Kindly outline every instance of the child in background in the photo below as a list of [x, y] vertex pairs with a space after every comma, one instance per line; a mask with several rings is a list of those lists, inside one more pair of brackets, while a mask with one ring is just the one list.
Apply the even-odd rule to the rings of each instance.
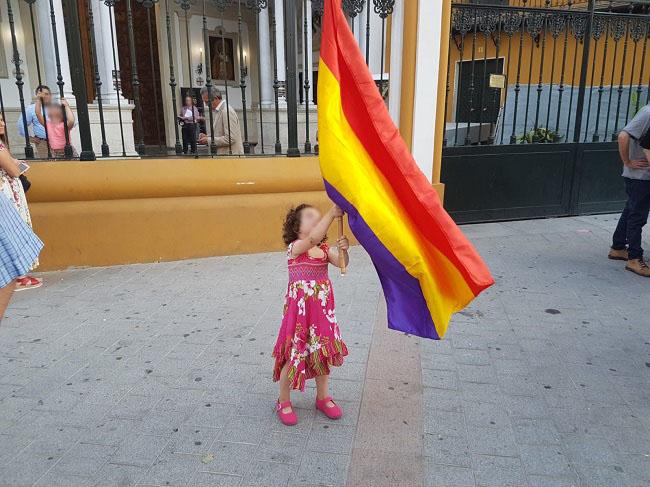
[[[45, 126], [47, 130], [47, 141], [51, 151], [52, 157], [56, 159], [66, 158], [65, 154], [66, 138], [66, 130], [71, 131], [75, 125], [75, 117], [65, 97], [60, 99], [60, 105], [52, 103], [46, 107], [47, 122], [44, 118], [42, 106], [42, 94], [39, 94], [36, 101], [36, 114], [39, 122]], [[74, 147], [72, 147], [72, 157], [77, 158], [78, 154]]]
[[[274, 381], [280, 381], [280, 392], [276, 407], [277, 415], [282, 423], [289, 426], [298, 422], [290, 400], [290, 389], [304, 390], [306, 379], [315, 378], [317, 390], [316, 407], [331, 419], [339, 419], [342, 415], [342, 410], [328, 394], [328, 380], [331, 366], [341, 366], [348, 351], [341, 337], [335, 314], [335, 305], [331, 282], [328, 275], [329, 264], [339, 267], [338, 249], [332, 249], [325, 243], [327, 230], [336, 218], [342, 217], [343, 211], [336, 205], [322, 217], [317, 209], [305, 203], [288, 212], [283, 227], [283, 238], [288, 247], [289, 284], [285, 300], [283, 320], [273, 353], [275, 358]], [[348, 251], [349, 244], [347, 238], [342, 236], [337, 241], [340, 251]], [[345, 252], [346, 266], [348, 260]]]

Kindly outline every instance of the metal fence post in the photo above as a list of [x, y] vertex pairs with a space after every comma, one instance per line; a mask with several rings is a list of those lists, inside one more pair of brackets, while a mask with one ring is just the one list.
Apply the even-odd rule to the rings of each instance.
[[300, 157], [300, 152], [298, 145], [297, 94], [297, 48], [296, 44], [297, 40], [297, 14], [296, 5], [294, 0], [284, 0], [285, 26], [285, 45], [286, 67], [286, 90], [287, 106], [288, 128], [288, 142], [287, 157]]
[[592, 27], [594, 18], [595, 4], [595, 0], [589, 0], [588, 5], [589, 16], [587, 18], [587, 23], [584, 38], [584, 42], [582, 55], [581, 70], [576, 107], [576, 115], [573, 140], [575, 144], [580, 142], [580, 136], [582, 128], [582, 122], [588, 69]]
[[76, 0], [62, 0], [65, 23], [65, 28], [70, 64], [71, 85], [75, 96], [77, 116], [82, 151], [79, 156], [80, 160], [85, 161], [90, 161], [95, 160], [95, 155], [92, 144], [92, 135], [89, 118], [87, 98], [86, 81], [84, 69], [80, 30], [79, 14]]

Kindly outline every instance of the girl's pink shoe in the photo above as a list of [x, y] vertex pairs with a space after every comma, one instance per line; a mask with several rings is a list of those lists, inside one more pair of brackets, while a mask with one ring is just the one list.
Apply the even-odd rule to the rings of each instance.
[[[298, 419], [290, 400], [282, 403], [278, 401], [276, 405], [276, 410], [278, 417], [283, 424], [287, 426], [292, 426], [297, 424]], [[282, 412], [286, 408], [291, 408], [291, 411], [287, 413]]]
[[[336, 420], [341, 418], [343, 414], [342, 410], [333, 400], [331, 396], [329, 396], [321, 400], [317, 399], [315, 404], [316, 408], [325, 414], [328, 418]], [[329, 408], [327, 404], [331, 401], [333, 406]]]

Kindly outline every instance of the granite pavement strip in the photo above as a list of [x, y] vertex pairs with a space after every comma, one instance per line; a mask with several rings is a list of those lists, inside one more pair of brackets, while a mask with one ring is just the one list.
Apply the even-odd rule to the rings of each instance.
[[498, 284], [455, 317], [445, 340], [437, 343], [386, 330], [385, 309], [373, 267], [361, 249], [353, 249], [349, 277], [334, 277], [339, 320], [351, 353], [345, 365], [333, 373], [332, 392], [346, 412], [341, 422], [331, 422], [313, 410], [314, 388], [293, 396], [301, 422], [291, 429], [279, 425], [272, 412], [277, 389], [270, 379], [272, 343], [276, 335], [286, 277], [284, 258], [280, 253], [214, 258], [170, 263], [73, 270], [45, 274], [46, 286], [41, 290], [19, 293], [0, 329], [0, 487], [117, 486], [349, 486], [650, 487], [650, 282], [623, 270], [623, 264], [605, 258], [616, 215], [478, 225], [463, 227], [492, 268]]

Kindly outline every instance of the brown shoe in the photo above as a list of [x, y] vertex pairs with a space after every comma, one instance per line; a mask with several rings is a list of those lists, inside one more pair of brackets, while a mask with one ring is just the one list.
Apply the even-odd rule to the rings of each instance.
[[610, 249], [608, 256], [609, 259], [614, 260], [618, 260], [627, 261], [628, 259], [628, 250], [626, 249], [619, 249], [621, 250], [614, 249]]
[[632, 259], [627, 262], [626, 269], [638, 275], [645, 277], [650, 277], [650, 268], [643, 259]]

